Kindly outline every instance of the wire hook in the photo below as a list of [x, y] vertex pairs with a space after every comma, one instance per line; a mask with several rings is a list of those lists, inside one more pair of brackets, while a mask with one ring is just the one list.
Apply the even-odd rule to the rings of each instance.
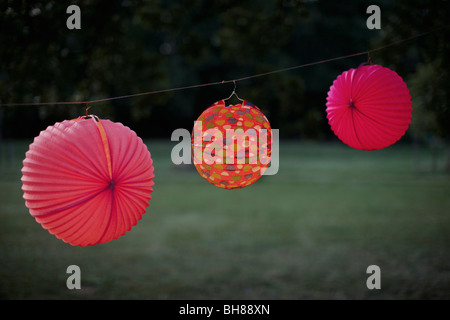
[[372, 65], [372, 59], [370, 55], [370, 52], [368, 52], [368, 60], [367, 64]]
[[87, 105], [86, 108], [86, 117], [88, 117], [88, 111], [92, 106]]
[[234, 88], [231, 94], [228, 98], [224, 99], [225, 101], [230, 99], [233, 95], [236, 96], [237, 99], [243, 102], [245, 101], [239, 97], [236, 92], [236, 80], [233, 80], [234, 86]]

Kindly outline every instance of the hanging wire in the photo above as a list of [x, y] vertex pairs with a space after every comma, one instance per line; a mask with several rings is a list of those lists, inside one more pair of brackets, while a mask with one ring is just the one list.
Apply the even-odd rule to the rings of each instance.
[[[196, 88], [219, 85], [221, 84], [234, 83], [236, 89], [236, 82], [247, 80], [279, 73], [316, 65], [363, 55], [369, 55], [369, 62], [371, 62], [370, 53], [382, 50], [386, 48], [400, 44], [423, 36], [436, 31], [445, 27], [441, 27], [434, 30], [425, 32], [373, 49], [365, 51], [333, 58], [322, 60], [300, 65], [279, 69], [263, 73], [248, 76], [230, 80], [226, 80], [195, 85], [186, 86], [139, 93], [119, 96], [93, 100], [83, 101], [72, 101], [50, 102], [26, 103], [12, 103], [0, 104], [0, 106], [4, 106], [8, 107], [13, 106], [34, 106], [57, 105], [69, 105], [92, 104], [122, 99], [155, 94], [172, 92]], [[229, 98], [234, 95], [243, 102], [237, 95], [234, 90]]]

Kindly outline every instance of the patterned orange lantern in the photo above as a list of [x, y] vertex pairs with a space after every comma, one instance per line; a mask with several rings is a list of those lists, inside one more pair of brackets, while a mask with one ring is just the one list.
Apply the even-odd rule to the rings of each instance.
[[202, 113], [195, 123], [192, 134], [192, 154], [195, 167], [201, 176], [215, 186], [226, 189], [242, 188], [250, 185], [258, 180], [270, 164], [272, 131], [269, 122], [260, 109], [247, 101], [234, 105], [226, 105], [224, 99], [213, 104]]

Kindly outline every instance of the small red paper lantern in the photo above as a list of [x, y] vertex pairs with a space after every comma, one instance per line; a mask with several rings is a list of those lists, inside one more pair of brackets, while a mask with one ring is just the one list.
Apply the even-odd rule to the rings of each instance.
[[192, 134], [192, 154], [195, 167], [201, 176], [215, 186], [226, 189], [242, 188], [250, 185], [258, 180], [270, 164], [271, 152], [271, 142], [272, 134], [269, 122], [259, 108], [248, 102], [244, 101], [240, 104], [226, 106], [224, 99], [213, 104], [202, 113], [195, 123]]
[[75, 246], [90, 246], [111, 241], [123, 235], [133, 227], [145, 212], [151, 198], [154, 174], [151, 155], [144, 143], [134, 132], [122, 124], [100, 119], [94, 115], [61, 122], [49, 127], [37, 136], [27, 151], [22, 170], [22, 190], [31, 215], [46, 229], [60, 239]]
[[328, 93], [326, 107], [327, 117], [331, 128], [340, 140], [351, 147], [362, 150], [375, 150], [384, 148], [395, 143], [405, 134], [411, 121], [412, 114], [411, 97], [406, 84], [396, 72], [379, 65], [361, 65], [360, 67], [343, 72], [333, 83]]

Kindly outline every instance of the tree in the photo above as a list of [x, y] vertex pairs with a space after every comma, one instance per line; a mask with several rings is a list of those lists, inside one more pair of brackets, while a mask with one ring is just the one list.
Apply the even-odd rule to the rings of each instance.
[[[448, 58], [450, 54], [450, 43], [446, 40], [450, 38], [450, 29], [446, 24], [450, 10], [450, 4], [446, 1], [436, 1], [432, 2], [420, 0], [400, 1], [394, 6], [385, 28], [382, 44], [387, 44], [421, 34], [424, 36], [413, 40], [416, 45], [406, 42], [402, 45], [394, 46], [380, 53], [385, 65], [389, 66], [396, 70], [407, 79], [413, 102], [413, 114], [411, 126], [411, 132], [416, 142], [429, 142], [433, 143], [438, 139], [443, 139], [448, 145], [450, 142], [450, 63]], [[450, 144], [448, 146], [448, 155], [446, 165], [447, 170], [450, 170]]]
[[[82, 26], [81, 30], [69, 30], [66, 26], [66, 19], [70, 16], [65, 12], [69, 3], [61, 1], [2, 1], [0, 9], [0, 29], [9, 31], [0, 33], [0, 43], [5, 50], [0, 51], [0, 103], [63, 101], [83, 101], [146, 91], [151, 87], [163, 87], [167, 79], [163, 71], [164, 57], [159, 54], [159, 48], [152, 47], [153, 41], [145, 41], [158, 35], [144, 32], [135, 21], [136, 12], [134, 6], [139, 6], [143, 1], [107, 1], [103, 0], [93, 1], [84, 0], [78, 2], [81, 12]], [[7, 137], [28, 137], [36, 135], [49, 124], [83, 114], [85, 106], [66, 106], [57, 105], [41, 107], [4, 107], [3, 133]], [[162, 105], [167, 97], [161, 96], [150, 101], [146, 97], [125, 101], [117, 101], [96, 105], [92, 112], [126, 123], [140, 119], [140, 106], [147, 105], [146, 111]]]

